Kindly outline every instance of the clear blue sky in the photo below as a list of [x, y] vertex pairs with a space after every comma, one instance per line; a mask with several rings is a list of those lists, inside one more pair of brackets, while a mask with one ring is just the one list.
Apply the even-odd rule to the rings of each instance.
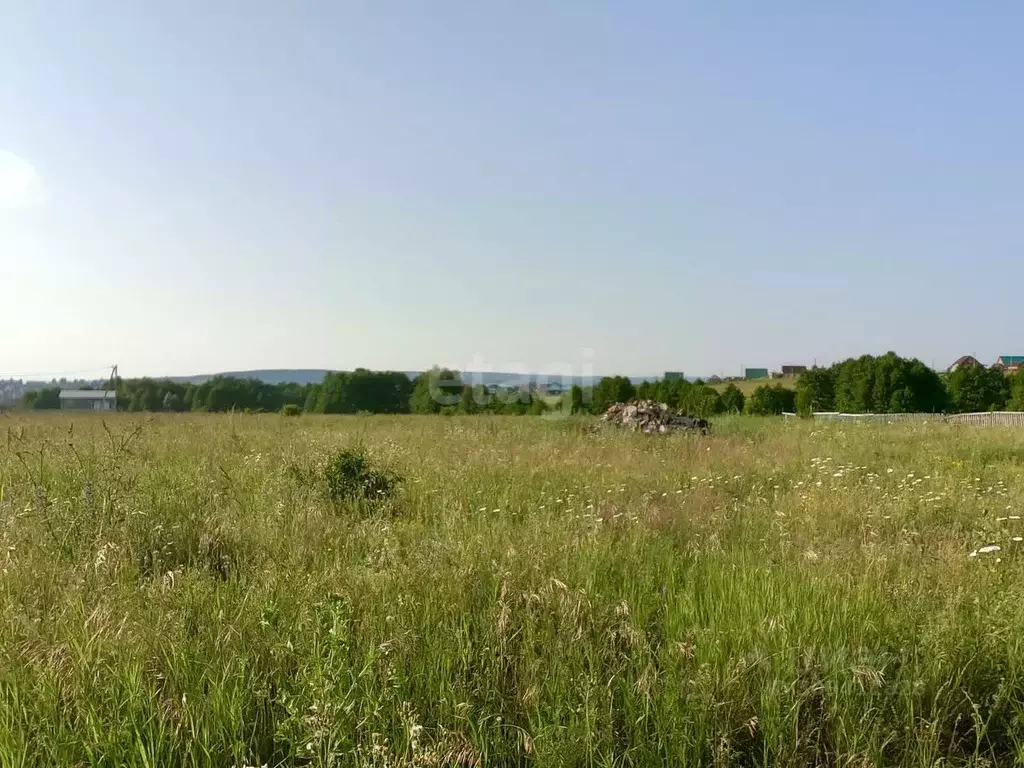
[[1014, 3], [655, 2], [139, 2], [0, 2], [0, 373], [63, 372], [120, 362], [122, 375], [187, 373], [262, 367], [421, 368], [436, 363], [496, 370], [584, 369], [640, 375], [675, 369], [701, 375], [895, 350], [943, 367], [960, 354], [1024, 354], [1020, 304], [1024, 285], [1024, 46], [1024, 6]]

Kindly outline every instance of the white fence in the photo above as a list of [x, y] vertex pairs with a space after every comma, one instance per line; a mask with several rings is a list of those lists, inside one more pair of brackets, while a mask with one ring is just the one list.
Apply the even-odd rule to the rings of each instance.
[[974, 413], [952, 414], [945, 417], [945, 421], [950, 423], [976, 425], [993, 426], [1024, 427], [1024, 412], [980, 412]]
[[[903, 422], [940, 422], [980, 426], [1024, 427], [1024, 412], [984, 412], [953, 414], [905, 413], [879, 414], [827, 412], [814, 412], [813, 418], [823, 420], [890, 423]], [[791, 417], [797, 415], [788, 413], [783, 415]]]

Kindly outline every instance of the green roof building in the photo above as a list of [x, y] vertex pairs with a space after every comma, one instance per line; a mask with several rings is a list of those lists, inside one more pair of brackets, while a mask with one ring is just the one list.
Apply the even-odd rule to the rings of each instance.
[[1003, 370], [1014, 371], [1024, 368], [1024, 355], [1003, 355], [998, 357], [993, 367]]

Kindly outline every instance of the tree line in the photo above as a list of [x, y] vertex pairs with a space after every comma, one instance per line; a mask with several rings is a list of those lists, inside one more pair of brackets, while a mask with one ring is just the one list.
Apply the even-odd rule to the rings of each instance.
[[[548, 407], [541, 393], [531, 386], [502, 388], [495, 392], [482, 386], [463, 383], [458, 372], [436, 368], [412, 380], [405, 372], [358, 370], [347, 372], [329, 372], [319, 384], [269, 384], [257, 379], [219, 376], [199, 384], [152, 378], [116, 379], [117, 410], [133, 412], [226, 412], [230, 411], [344, 414], [367, 413], [486, 413], [519, 415], [543, 413]], [[19, 403], [22, 409], [43, 410], [60, 408], [59, 386], [25, 393]]]
[[796, 385], [796, 410], [802, 414], [817, 411], [838, 411], [852, 413], [955, 413], [1006, 410], [1024, 411], [1024, 372], [1009, 376], [999, 369], [980, 366], [964, 366], [947, 375], [940, 375], [916, 359], [904, 359], [891, 352], [877, 357], [868, 355], [843, 361], [826, 368], [813, 368], [801, 375]]
[[734, 383], [729, 382], [721, 392], [699, 379], [693, 382], [683, 379], [665, 379], [643, 382], [636, 386], [625, 376], [613, 376], [600, 379], [588, 397], [586, 391], [581, 392], [581, 401], [590, 405], [582, 408], [573, 408], [574, 412], [582, 411], [597, 414], [603, 413], [611, 404], [635, 399], [662, 402], [690, 416], [704, 418], [725, 413], [748, 413], [756, 415], [771, 415], [793, 410], [795, 406], [795, 391], [779, 384], [759, 386], [748, 398]]
[[[116, 380], [118, 410], [141, 412], [221, 412], [232, 411], [343, 414], [368, 413], [395, 414], [480, 413], [522, 415], [554, 411], [601, 414], [613, 403], [645, 398], [665, 403], [689, 415], [704, 418], [725, 413], [769, 415], [787, 412], [839, 411], [852, 413], [965, 412], [1000, 410], [1024, 410], [1024, 371], [1010, 377], [996, 369], [969, 365], [942, 376], [916, 359], [901, 358], [891, 351], [884, 355], [853, 358], [825, 367], [809, 369], [799, 377], [795, 390], [777, 383], [760, 385], [748, 397], [732, 382], [720, 391], [699, 380], [663, 379], [635, 384], [626, 376], [608, 376], [587, 387], [575, 385], [561, 396], [547, 396], [532, 385], [494, 389], [463, 381], [459, 372], [435, 367], [412, 380], [403, 372], [366, 370], [328, 373], [320, 384], [269, 384], [259, 380], [220, 376], [198, 384], [146, 378]], [[59, 388], [53, 387], [24, 394], [20, 407], [39, 410], [60, 408]]]

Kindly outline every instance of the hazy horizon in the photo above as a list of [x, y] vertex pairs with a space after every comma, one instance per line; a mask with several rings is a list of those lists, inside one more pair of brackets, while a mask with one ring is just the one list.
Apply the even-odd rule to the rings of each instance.
[[991, 363], [999, 354], [1024, 354], [1014, 318], [1024, 271], [1019, 221], [1023, 109], [1013, 97], [1024, 68], [1018, 37], [1024, 9], [940, 2], [923, 9], [867, 4], [837, 9], [786, 1], [758, 8], [737, 4], [519, 4], [503, 7], [462, 2], [412, 6], [321, 3], [212, 6], [193, 0], [167, 5], [0, 2], [5, 23], [0, 56], [0, 274], [9, 288], [0, 307], [0, 377], [37, 372], [98, 371], [117, 361], [124, 375], [192, 375], [256, 369], [424, 369], [437, 364], [468, 370], [656, 375], [670, 369], [705, 376], [895, 351], [941, 369], [965, 353]]

